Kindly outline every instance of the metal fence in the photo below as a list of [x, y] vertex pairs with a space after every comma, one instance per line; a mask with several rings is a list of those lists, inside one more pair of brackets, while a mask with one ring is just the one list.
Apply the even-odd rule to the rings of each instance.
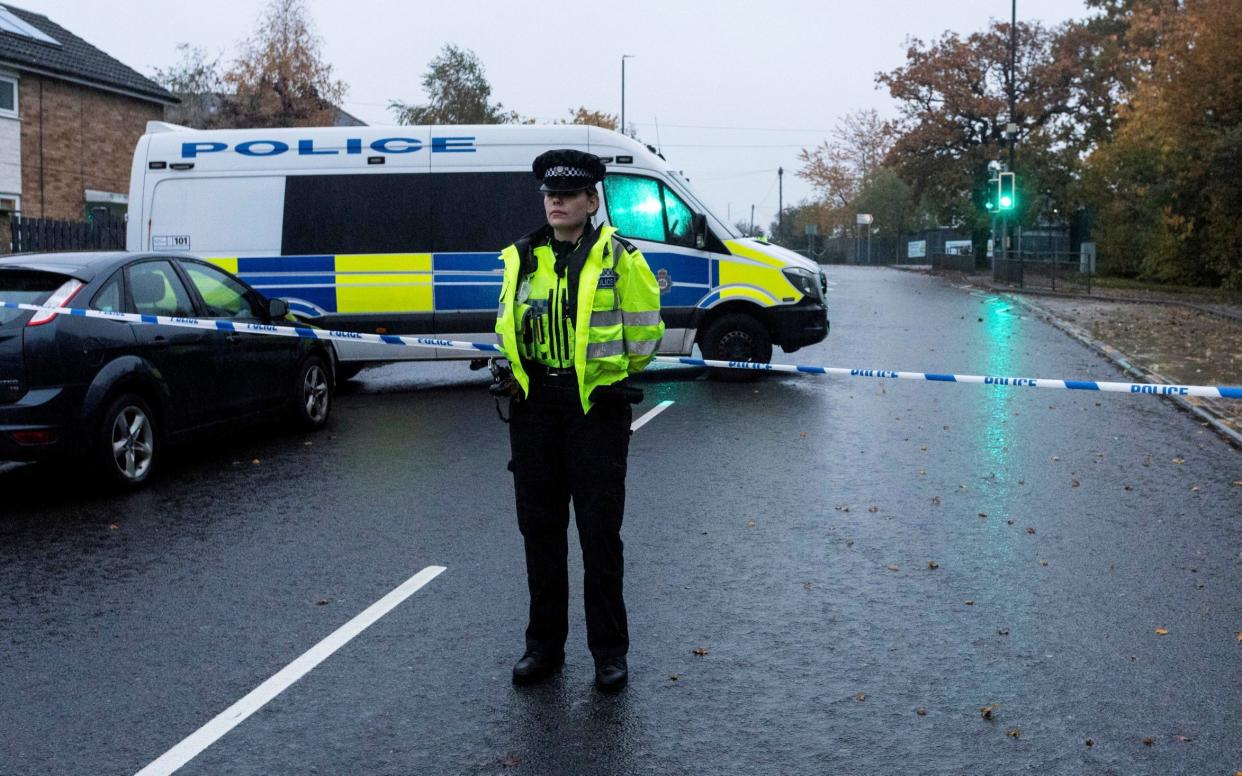
[[993, 280], [1027, 289], [1090, 294], [1094, 270], [1094, 257], [1091, 253], [1063, 252], [1014, 251], [1006, 258], [996, 257], [993, 262]]
[[10, 245], [11, 252], [18, 253], [70, 250], [121, 250], [125, 249], [126, 227], [124, 221], [113, 219], [100, 219], [92, 223], [18, 217], [13, 217], [10, 224], [12, 235]]

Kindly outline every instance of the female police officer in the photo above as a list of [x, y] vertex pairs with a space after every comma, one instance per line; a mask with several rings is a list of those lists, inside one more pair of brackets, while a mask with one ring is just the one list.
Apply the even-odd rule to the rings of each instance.
[[571, 498], [583, 555], [588, 646], [595, 659], [595, 685], [606, 692], [622, 689], [627, 681], [628, 630], [622, 591], [623, 545], [620, 537], [632, 402], [641, 401], [641, 392], [628, 386], [625, 380], [650, 364], [662, 336], [658, 284], [640, 252], [608, 227], [594, 227], [591, 221], [600, 204], [595, 186], [605, 176], [604, 164], [593, 154], [568, 149], [548, 151], [534, 160], [533, 171], [541, 183], [548, 224], [503, 250], [504, 276], [495, 329], [512, 370], [510, 432], [518, 525], [524, 539], [530, 602], [525, 653], [513, 668], [513, 682], [526, 685], [547, 677], [563, 664], [568, 625], [567, 531]]

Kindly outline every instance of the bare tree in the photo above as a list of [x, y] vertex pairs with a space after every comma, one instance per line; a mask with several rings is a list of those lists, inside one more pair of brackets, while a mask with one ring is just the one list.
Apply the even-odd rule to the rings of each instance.
[[210, 58], [204, 49], [184, 42], [177, 45], [180, 59], [177, 63], [167, 68], [154, 70], [152, 79], [179, 98], [180, 104], [165, 107], [165, 119], [170, 122], [198, 129], [218, 128], [224, 125], [226, 119], [222, 113], [222, 99], [223, 79], [221, 74], [219, 58]]

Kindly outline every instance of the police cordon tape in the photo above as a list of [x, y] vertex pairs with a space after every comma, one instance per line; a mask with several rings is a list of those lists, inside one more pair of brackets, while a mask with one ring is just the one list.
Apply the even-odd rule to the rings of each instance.
[[[680, 357], [656, 356], [655, 361], [693, 366], [771, 372], [977, 384], [1006, 387], [1075, 390], [1168, 396], [1242, 399], [1242, 386], [1207, 386], [1072, 380], [1038, 378], [930, 373], [731, 361], [725, 361]], [[0, 308], [27, 310], [132, 323], [252, 334], [411, 347], [451, 349], [481, 353], [503, 354], [497, 344], [452, 340], [430, 337], [376, 334], [321, 329], [305, 326], [290, 326], [114, 312], [46, 306], [0, 300]]]

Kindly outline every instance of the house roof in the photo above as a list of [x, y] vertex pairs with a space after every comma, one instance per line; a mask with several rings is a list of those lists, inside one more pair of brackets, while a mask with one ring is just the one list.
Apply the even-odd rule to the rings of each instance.
[[123, 92], [135, 97], [162, 104], [171, 104], [179, 101], [175, 96], [157, 84], [82, 39], [45, 16], [3, 3], [0, 7], [58, 42], [59, 47], [0, 27], [0, 66], [6, 65], [17, 70], [29, 70], [85, 83], [109, 90]]

